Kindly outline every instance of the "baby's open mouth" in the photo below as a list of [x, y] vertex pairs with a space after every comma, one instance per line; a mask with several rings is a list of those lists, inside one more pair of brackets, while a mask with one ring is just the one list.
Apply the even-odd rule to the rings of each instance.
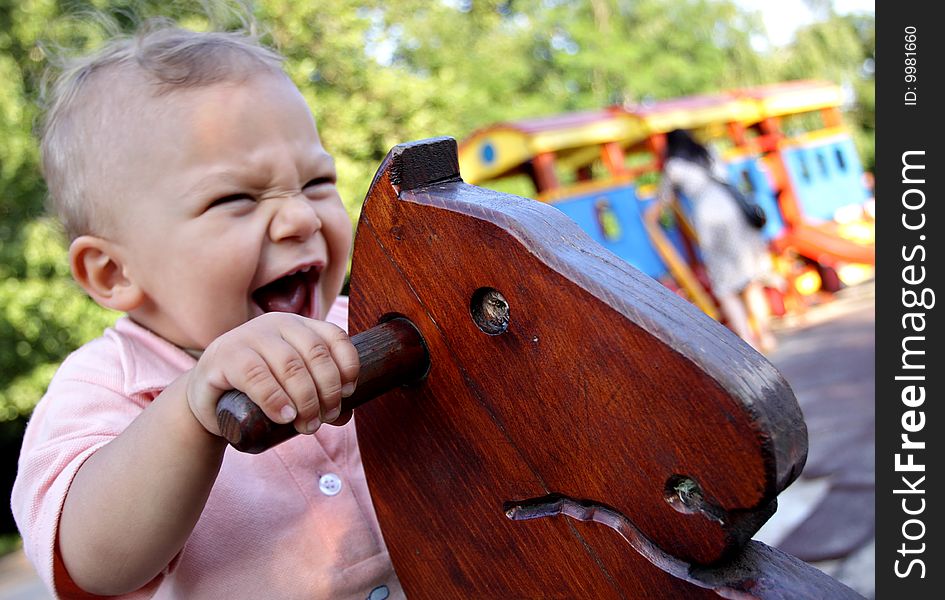
[[313, 316], [315, 308], [314, 290], [320, 275], [321, 267], [316, 266], [305, 268], [289, 274], [259, 288], [252, 293], [252, 300], [265, 312], [284, 312], [297, 314], [305, 316]]

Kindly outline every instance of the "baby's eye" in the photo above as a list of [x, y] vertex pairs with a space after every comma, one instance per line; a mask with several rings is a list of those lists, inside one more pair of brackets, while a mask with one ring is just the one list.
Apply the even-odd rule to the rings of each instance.
[[303, 186], [303, 190], [307, 190], [311, 188], [316, 188], [316, 187], [332, 185], [332, 186], [336, 183], [334, 177], [326, 176], [314, 178], [309, 181]]
[[245, 193], [235, 193], [237, 194], [232, 194], [221, 197], [215, 200], [208, 205], [208, 209], [225, 204], [247, 201], [254, 202], [253, 197]]

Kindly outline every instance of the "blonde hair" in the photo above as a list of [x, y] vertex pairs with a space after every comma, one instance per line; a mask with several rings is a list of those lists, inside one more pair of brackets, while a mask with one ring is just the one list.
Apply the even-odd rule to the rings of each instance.
[[100, 204], [94, 198], [96, 179], [89, 157], [96, 134], [110, 127], [101, 102], [96, 96], [113, 83], [143, 81], [153, 85], [149, 88], [155, 97], [181, 89], [194, 88], [230, 81], [238, 81], [260, 71], [282, 72], [283, 56], [261, 44], [253, 28], [227, 32], [196, 32], [180, 28], [168, 19], [151, 19], [144, 23], [134, 35], [115, 36], [94, 53], [71, 59], [60, 66], [58, 75], [51, 84], [44, 85], [42, 96], [46, 107], [39, 131], [42, 170], [48, 189], [48, 207], [60, 220], [70, 241], [83, 234], [96, 233], [95, 225], [101, 225]]

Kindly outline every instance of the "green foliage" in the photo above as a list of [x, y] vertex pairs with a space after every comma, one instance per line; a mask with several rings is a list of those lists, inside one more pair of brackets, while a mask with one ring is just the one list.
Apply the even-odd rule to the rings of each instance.
[[3, 556], [22, 547], [22, 541], [18, 535], [14, 534], [2, 534], [0, 537], [0, 556]]
[[[345, 203], [354, 218], [380, 159], [398, 142], [437, 135], [465, 136], [475, 128], [498, 121], [600, 107], [614, 102], [637, 102], [793, 78], [826, 78], [853, 90], [852, 123], [867, 165], [871, 167], [874, 107], [873, 76], [864, 66], [873, 56], [875, 28], [872, 18], [838, 16], [822, 1], [822, 20], [799, 32], [791, 47], [765, 55], [754, 50], [751, 41], [765, 36], [759, 15], [744, 12], [731, 0], [488, 0], [340, 0], [320, 3], [289, 0], [257, 0], [252, 11], [272, 42], [287, 58], [285, 67], [312, 106], [326, 147], [336, 156]], [[117, 317], [95, 305], [70, 281], [65, 247], [54, 225], [41, 216], [44, 192], [33, 131], [40, 75], [51, 59], [49, 49], [62, 46], [79, 52], [98, 43], [105, 33], [87, 13], [91, 8], [113, 18], [120, 29], [129, 30], [139, 18], [162, 14], [195, 29], [239, 23], [239, 1], [53, 0], [0, 0], [0, 171], [0, 421], [26, 417], [62, 358]], [[510, 181], [508, 192], [528, 193], [522, 182]]]
[[780, 79], [824, 79], [842, 85], [851, 97], [851, 105], [847, 111], [847, 120], [853, 126], [854, 141], [863, 160], [865, 169], [873, 171], [875, 164], [875, 80], [873, 71], [875, 58], [875, 18], [858, 15], [840, 16], [832, 13], [828, 6], [826, 18], [799, 30], [788, 52], [778, 56], [775, 61], [775, 67]]
[[67, 252], [58, 230], [48, 218], [36, 218], [25, 223], [13, 245], [21, 250], [18, 260], [3, 265], [5, 275], [0, 284], [0, 336], [5, 346], [0, 353], [0, 421], [11, 420], [29, 414], [63, 357], [79, 345], [98, 336], [104, 328], [113, 323], [117, 315], [93, 304], [70, 279]]

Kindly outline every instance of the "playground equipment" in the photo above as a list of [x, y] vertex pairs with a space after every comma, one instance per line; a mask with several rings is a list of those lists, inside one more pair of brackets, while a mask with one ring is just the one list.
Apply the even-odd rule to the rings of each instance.
[[[808, 564], [750, 538], [775, 510], [777, 494], [798, 476], [807, 457], [807, 431], [793, 392], [775, 368], [729, 331], [590, 240], [574, 223], [546, 205], [466, 184], [461, 180], [454, 139], [440, 138], [396, 146], [381, 165], [362, 208], [352, 261], [350, 330], [363, 362], [357, 410], [357, 439], [377, 517], [400, 582], [408, 598], [617, 598], [662, 599], [729, 598], [772, 600], [791, 598], [858, 599], [854, 592]], [[222, 429], [232, 444], [249, 450], [308, 441], [275, 436], [258, 407], [248, 401], [230, 415], [219, 404]]]
[[820, 82], [800, 81], [740, 90], [739, 95], [754, 101], [759, 108], [757, 118], [745, 123], [745, 137], [736, 140], [760, 158], [767, 170], [783, 221], [783, 228], [772, 235], [772, 248], [779, 254], [794, 253], [816, 266], [828, 291], [835, 291], [841, 283], [854, 283], [871, 274], [875, 259], [875, 226], [873, 200], [864, 180], [864, 174], [850, 135], [841, 122], [842, 92], [838, 87]]
[[769, 219], [763, 231], [796, 294], [811, 294], [823, 286], [831, 291], [869, 276], [874, 262], [872, 210], [858, 157], [840, 118], [841, 90], [830, 83], [800, 81], [676, 99], [630, 107], [619, 107], [497, 124], [476, 131], [460, 144], [459, 159], [466, 180], [476, 184], [498, 183], [522, 174], [532, 182], [531, 195], [565, 212], [597, 242], [651, 276], [679, 292], [713, 317], [718, 314], [699, 260], [698, 243], [686, 220], [687, 199], [680, 199], [674, 224], [661, 217], [653, 196], [666, 132], [685, 128], [722, 151], [731, 183], [750, 195], [765, 209]]

